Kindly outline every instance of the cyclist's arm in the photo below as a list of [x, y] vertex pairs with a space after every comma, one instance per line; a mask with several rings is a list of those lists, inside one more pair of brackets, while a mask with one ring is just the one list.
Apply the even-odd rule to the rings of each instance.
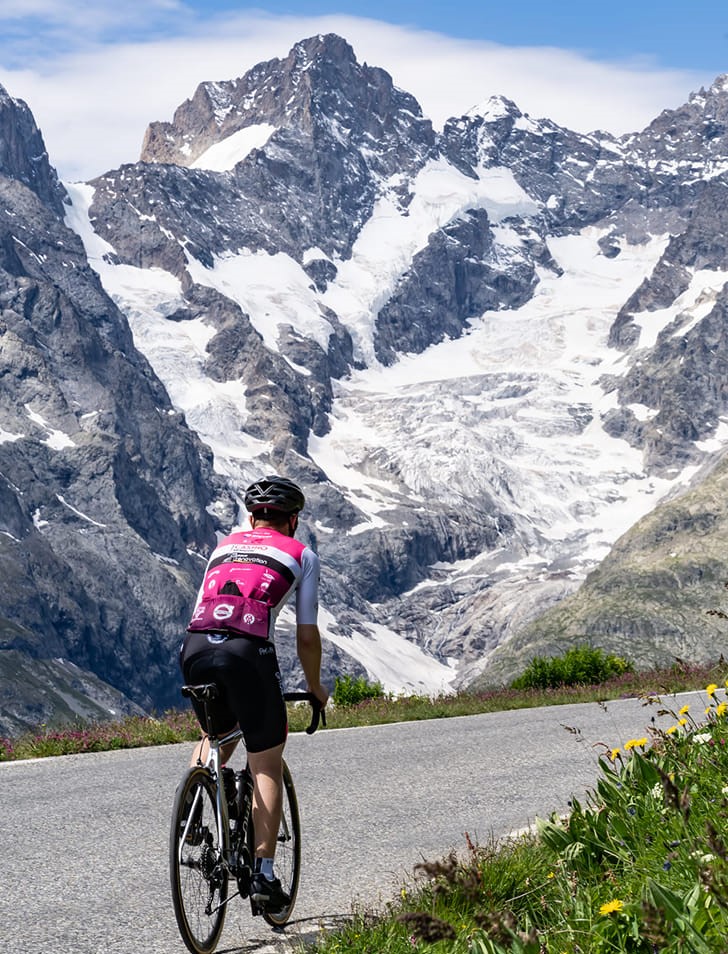
[[318, 600], [319, 564], [318, 556], [308, 548], [304, 552], [302, 562], [302, 576], [296, 593], [297, 651], [307, 682], [308, 690], [314, 694], [325, 707], [329, 692], [322, 686], [320, 679], [321, 658], [322, 654], [320, 633], [317, 623]]
[[321, 658], [322, 654], [320, 632], [316, 624], [299, 623], [296, 628], [297, 652], [307, 683], [308, 691], [312, 692], [319, 700], [324, 707], [328, 699], [328, 692], [321, 683], [320, 676]]

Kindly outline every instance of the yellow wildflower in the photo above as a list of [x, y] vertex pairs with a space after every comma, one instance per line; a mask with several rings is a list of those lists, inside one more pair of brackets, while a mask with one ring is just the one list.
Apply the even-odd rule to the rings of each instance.
[[639, 747], [645, 747], [647, 744], [647, 739], [648, 738], [644, 737], [640, 739], [632, 739], [626, 742], [624, 746], [625, 750], [629, 751], [630, 750]]
[[722, 702], [716, 707], [715, 714], [720, 717], [724, 715], [728, 709], [728, 703]]
[[680, 709], [678, 714], [680, 715], [684, 715], [688, 712], [690, 707], [688, 703]]
[[619, 754], [621, 749], [617, 748], [613, 748], [611, 751], [610, 756], [610, 760], [614, 762], [616, 758]]
[[680, 726], [684, 726], [687, 724], [687, 720], [685, 718], [683, 718], [677, 721]]
[[679, 726], [673, 725], [666, 730], [666, 735], [670, 735], [676, 732]]
[[621, 910], [624, 905], [623, 901], [616, 899], [613, 900], [601, 905], [599, 912], [602, 915], [607, 915]]
[[706, 687], [706, 691], [707, 695], [713, 697], [718, 688], [717, 684], [712, 683]]

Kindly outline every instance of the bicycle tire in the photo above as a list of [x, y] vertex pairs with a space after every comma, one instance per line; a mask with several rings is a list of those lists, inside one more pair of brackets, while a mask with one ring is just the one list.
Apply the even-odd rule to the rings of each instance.
[[[301, 829], [298, 802], [292, 777], [288, 765], [283, 761], [283, 790], [281, 822], [277, 839], [275, 858], [275, 871], [283, 889], [290, 898], [290, 903], [282, 910], [273, 912], [262, 910], [263, 918], [271, 926], [280, 927], [287, 923], [290, 918], [294, 908], [300, 880], [301, 858]], [[254, 854], [255, 838], [251, 819], [248, 832], [253, 858]]]
[[[197, 766], [190, 769], [182, 779], [175, 794], [170, 835], [169, 855], [171, 888], [175, 915], [180, 933], [188, 949], [194, 954], [211, 954], [218, 942], [225, 920], [229, 873], [222, 859], [223, 846], [219, 845], [216, 815], [216, 784], [206, 767]], [[188, 819], [192, 811], [194, 816], [188, 825]]]

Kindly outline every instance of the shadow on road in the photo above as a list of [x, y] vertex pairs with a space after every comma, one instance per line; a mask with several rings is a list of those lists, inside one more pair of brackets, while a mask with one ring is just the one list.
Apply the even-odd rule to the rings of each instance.
[[270, 954], [281, 954], [281, 952], [296, 951], [315, 943], [321, 934], [343, 928], [351, 919], [351, 914], [329, 914], [308, 918], [292, 919], [283, 930], [267, 929], [265, 933], [259, 931], [241, 940], [240, 944], [218, 948], [215, 954]]

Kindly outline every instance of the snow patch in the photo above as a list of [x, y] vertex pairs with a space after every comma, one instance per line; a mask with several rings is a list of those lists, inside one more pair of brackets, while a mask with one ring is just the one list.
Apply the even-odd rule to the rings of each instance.
[[452, 684], [457, 674], [455, 663], [445, 664], [424, 652], [418, 645], [380, 624], [370, 623], [361, 631], [354, 632], [351, 636], [344, 636], [336, 633], [336, 620], [331, 614], [322, 609], [319, 614], [319, 624], [324, 637], [358, 661], [366, 670], [371, 681], [380, 682], [386, 692], [397, 694], [418, 694], [427, 695], [448, 694], [454, 691]]
[[249, 125], [211, 146], [195, 160], [190, 164], [190, 168], [219, 172], [231, 171], [235, 166], [249, 155], [253, 150], [262, 148], [276, 130], [276, 127], [266, 123]]
[[68, 434], [51, 426], [41, 415], [33, 411], [27, 403], [24, 407], [30, 420], [45, 430], [48, 436], [40, 442], [54, 450], [61, 450], [68, 447], [75, 447], [75, 443]]
[[285, 253], [270, 254], [264, 251], [244, 250], [236, 254], [232, 253], [215, 257], [213, 268], [209, 269], [194, 259], [189, 259], [188, 270], [193, 280], [216, 289], [239, 305], [248, 316], [270, 350], [279, 352], [278, 340], [281, 328], [289, 324], [298, 334], [316, 341], [326, 352], [333, 329], [328, 320], [323, 317], [315, 288], [301, 266]]
[[89, 210], [93, 200], [95, 190], [92, 186], [85, 183], [63, 183], [72, 203], [66, 207], [65, 216], [65, 225], [81, 237], [89, 261], [101, 261], [108, 255], [112, 255], [116, 252], [112, 245], [97, 234], [94, 229], [89, 217]]
[[95, 520], [73, 506], [60, 494], [56, 494], [56, 497], [60, 503], [81, 519], [97, 527], [104, 529], [108, 526]]
[[657, 415], [658, 411], [645, 405], [634, 403], [625, 406], [627, 410], [631, 411], [637, 421], [642, 422], [647, 422]]
[[695, 271], [688, 287], [673, 303], [670, 307], [647, 312], [636, 313], [633, 318], [634, 323], [640, 330], [639, 346], [645, 348], [654, 347], [660, 334], [679, 317], [683, 319], [673, 333], [673, 337], [683, 337], [712, 311], [718, 294], [728, 281], [728, 271], [718, 271], [703, 269]]
[[498, 96], [491, 96], [489, 99], [474, 106], [465, 115], [469, 117], [480, 117], [489, 122], [494, 122], [512, 115], [512, 109], [502, 97]]
[[374, 325], [378, 312], [390, 297], [398, 281], [410, 267], [414, 256], [425, 248], [432, 234], [447, 225], [468, 209], [485, 209], [494, 226], [511, 216], [525, 217], [537, 214], [540, 207], [517, 183], [511, 171], [504, 167], [480, 168], [477, 181], [463, 174], [439, 158], [427, 163], [413, 182], [413, 198], [405, 213], [388, 195], [379, 199], [370, 218], [360, 232], [348, 260], [337, 263], [337, 276], [322, 297], [323, 303], [337, 313], [353, 336], [356, 357], [370, 367], [378, 364], [373, 347]]
[[331, 257], [318, 247], [313, 247], [304, 251], [302, 258], [302, 262], [303, 266], [307, 266], [313, 262], [322, 260], [331, 262]]
[[728, 444], [728, 421], [721, 419], [718, 423], [716, 430], [713, 436], [703, 441], [696, 441], [696, 446], [701, 450], [707, 453], [713, 453], [720, 450]]

